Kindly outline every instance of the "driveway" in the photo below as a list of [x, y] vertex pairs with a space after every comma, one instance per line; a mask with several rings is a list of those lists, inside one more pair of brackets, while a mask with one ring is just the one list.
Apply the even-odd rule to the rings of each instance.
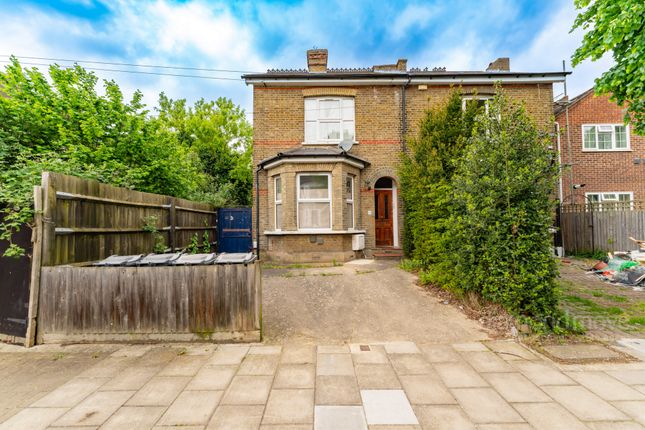
[[265, 268], [263, 272], [263, 310], [264, 340], [269, 343], [296, 342], [327, 343], [342, 343], [407, 340], [423, 344], [432, 343], [448, 343], [487, 339], [487, 335], [482, 326], [466, 317], [450, 305], [445, 305], [430, 293], [415, 284], [415, 276], [399, 269], [395, 261], [356, 260], [337, 267], [311, 268], [292, 267], [287, 269]]

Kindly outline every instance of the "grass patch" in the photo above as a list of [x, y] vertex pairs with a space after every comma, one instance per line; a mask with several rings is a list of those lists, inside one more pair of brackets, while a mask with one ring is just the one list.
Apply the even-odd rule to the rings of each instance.
[[411, 259], [403, 259], [399, 264], [399, 268], [400, 268], [405, 271], [410, 272], [416, 272], [420, 270], [421, 269], [421, 265], [418, 261]]
[[341, 273], [331, 273], [327, 272], [327, 273], [326, 274], [325, 272], [317, 274], [320, 276], [339, 276], [343, 274]]
[[592, 294], [594, 297], [603, 298], [618, 303], [624, 303], [628, 301], [626, 297], [615, 295], [605, 293], [601, 291], [593, 291]]
[[367, 274], [375, 272], [374, 270], [360, 270], [356, 269], [355, 272], [356, 275], [360, 275]]
[[631, 325], [636, 325], [645, 326], [645, 317], [632, 317], [628, 319], [627, 323]]
[[577, 305], [587, 311], [591, 313], [607, 315], [619, 315], [624, 313], [624, 309], [617, 307], [607, 307], [600, 305], [595, 302], [591, 300], [586, 298], [573, 295], [565, 295], [563, 298], [564, 301], [574, 305]]

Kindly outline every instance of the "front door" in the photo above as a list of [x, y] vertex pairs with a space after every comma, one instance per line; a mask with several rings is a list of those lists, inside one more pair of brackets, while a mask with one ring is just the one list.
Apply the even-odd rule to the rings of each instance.
[[393, 246], [393, 222], [392, 199], [392, 190], [385, 190], [375, 189], [375, 226], [376, 246]]

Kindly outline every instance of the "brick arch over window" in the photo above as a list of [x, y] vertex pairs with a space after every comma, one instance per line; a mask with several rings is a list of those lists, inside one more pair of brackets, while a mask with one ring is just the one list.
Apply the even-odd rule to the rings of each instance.
[[399, 178], [396, 169], [389, 167], [384, 166], [374, 169], [366, 175], [364, 179], [369, 182], [370, 186], [373, 187], [377, 180], [382, 177], [389, 177], [393, 179], [398, 187], [399, 182]]

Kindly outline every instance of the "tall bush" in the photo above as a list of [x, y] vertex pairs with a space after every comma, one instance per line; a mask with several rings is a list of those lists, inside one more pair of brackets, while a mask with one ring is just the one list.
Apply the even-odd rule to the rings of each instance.
[[553, 207], [552, 194], [556, 185], [557, 167], [549, 136], [541, 133], [521, 105], [512, 103], [499, 91], [489, 106], [488, 113], [477, 116], [473, 132], [452, 182], [454, 192], [452, 210], [445, 238], [450, 248], [445, 258], [449, 259], [450, 287], [465, 291], [476, 291], [485, 298], [501, 304], [516, 315], [527, 317], [539, 322], [558, 317], [556, 281], [557, 270], [552, 253], [552, 238], [548, 228], [552, 225]]

